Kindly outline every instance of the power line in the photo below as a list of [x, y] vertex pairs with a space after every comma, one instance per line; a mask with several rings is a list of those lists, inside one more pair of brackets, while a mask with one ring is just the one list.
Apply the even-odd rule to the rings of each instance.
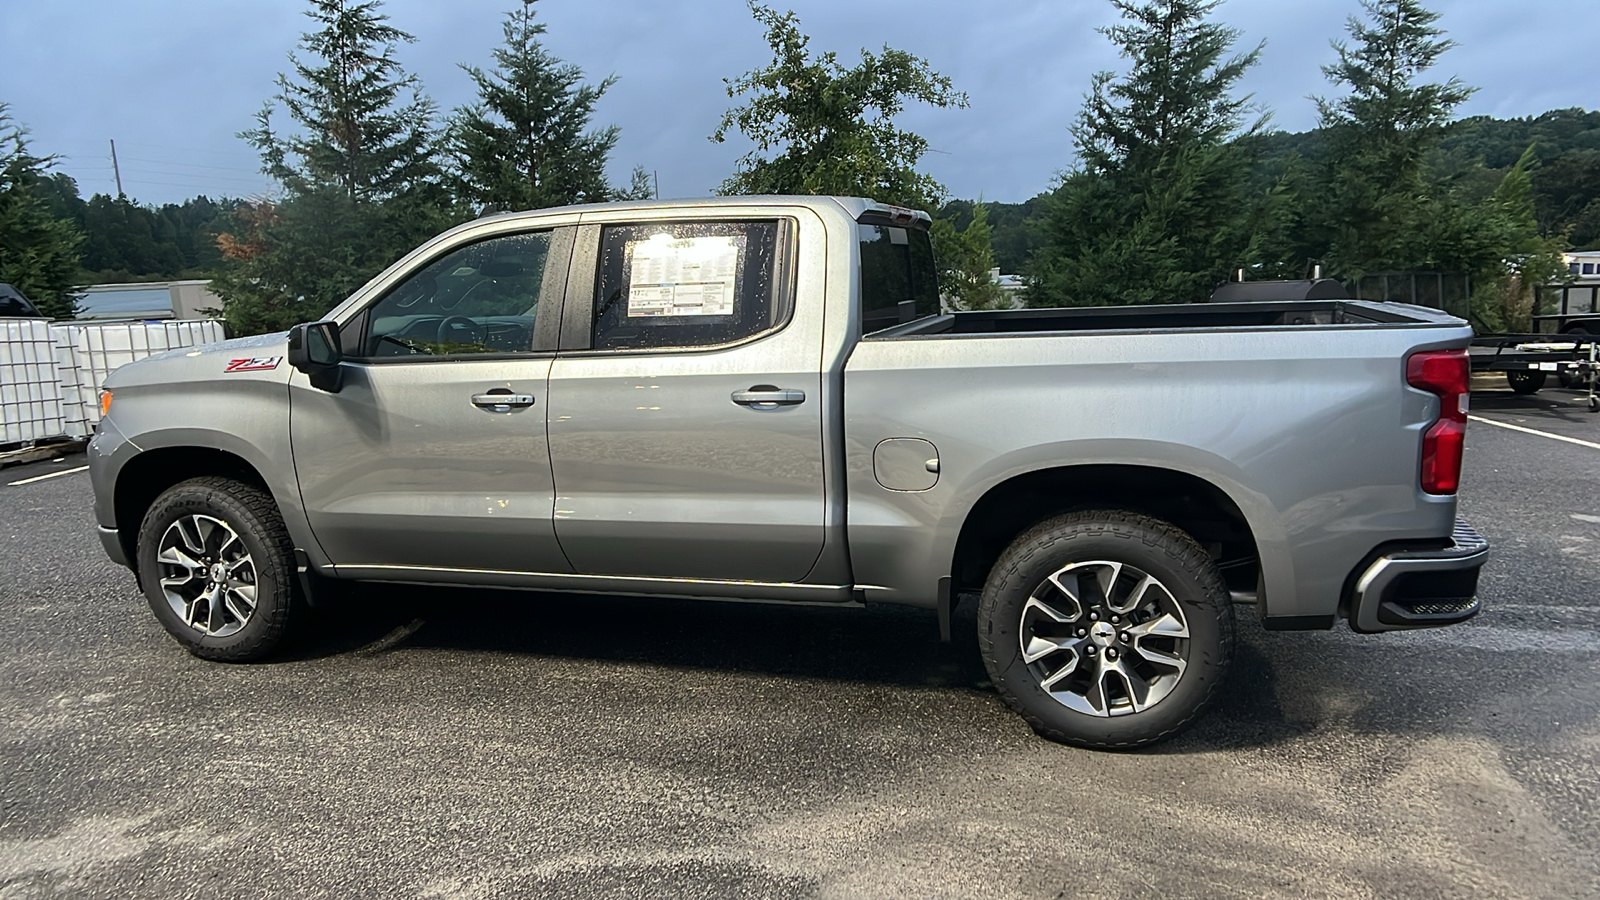
[[144, 172], [145, 174], [180, 178], [206, 183], [217, 182], [255, 184], [270, 180], [264, 176], [259, 177], [214, 175], [207, 173], [198, 173], [179, 171], [164, 171], [139, 167], [130, 169], [130, 180], [133, 173]]
[[[160, 183], [170, 185], [203, 187], [219, 185], [216, 180], [190, 179], [171, 173], [161, 173], [148, 173], [148, 176], [137, 173], [131, 173], [125, 180], [129, 183]], [[253, 183], [265, 183], [265, 178], [260, 182]]]
[[161, 150], [180, 151], [185, 153], [213, 155], [233, 157], [237, 155], [236, 151], [230, 151], [204, 148], [191, 145], [185, 146], [156, 144], [125, 140], [124, 145], [130, 147]]
[[[136, 178], [129, 178], [127, 183], [137, 185], [178, 187], [203, 193], [207, 193], [207, 185], [188, 183], [182, 183]], [[268, 193], [272, 187], [271, 185], [262, 185], [262, 190], [245, 192], [249, 194], [261, 194]], [[231, 196], [226, 190], [214, 190], [209, 192], [221, 196]], [[212, 185], [208, 187], [215, 188], [219, 186]]]
[[155, 160], [136, 157], [126, 157], [132, 162], [141, 162], [155, 164], [184, 166], [194, 168], [198, 168], [237, 172], [246, 171], [237, 166], [216, 166], [207, 164], [193, 163], [176, 160]]

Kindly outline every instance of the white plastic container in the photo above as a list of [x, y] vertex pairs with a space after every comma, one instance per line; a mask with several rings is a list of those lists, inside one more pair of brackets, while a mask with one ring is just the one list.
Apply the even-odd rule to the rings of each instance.
[[100, 417], [99, 391], [106, 378], [120, 366], [171, 350], [218, 342], [225, 339], [223, 324], [215, 320], [123, 323], [67, 323], [54, 325], [50, 329], [56, 345], [55, 355], [60, 376], [66, 434], [79, 439], [89, 437]]
[[0, 319], [0, 443], [32, 442], [62, 436], [66, 431], [62, 396], [58, 375], [57, 362], [48, 321], [41, 319], [7, 319]]

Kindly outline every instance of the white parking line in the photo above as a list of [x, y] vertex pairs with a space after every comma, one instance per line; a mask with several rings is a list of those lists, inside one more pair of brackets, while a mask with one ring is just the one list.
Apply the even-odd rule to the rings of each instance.
[[71, 469], [51, 473], [11, 482], [10, 481], [9, 486], [21, 486], [49, 479], [77, 473], [87, 471], [89, 466], [85, 465]]
[[1600, 443], [1597, 443], [1546, 432], [1476, 416], [1468, 416], [1471, 421], [1515, 431], [1526, 433], [1590, 448], [1600, 450]]

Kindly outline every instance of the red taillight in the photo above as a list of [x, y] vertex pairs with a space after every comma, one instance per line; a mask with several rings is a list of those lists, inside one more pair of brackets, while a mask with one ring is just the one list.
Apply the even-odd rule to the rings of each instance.
[[1420, 477], [1422, 489], [1427, 493], [1443, 495], [1455, 493], [1459, 488], [1469, 397], [1470, 365], [1466, 349], [1422, 352], [1412, 355], [1407, 362], [1407, 382], [1414, 387], [1440, 396], [1439, 419], [1424, 433]]

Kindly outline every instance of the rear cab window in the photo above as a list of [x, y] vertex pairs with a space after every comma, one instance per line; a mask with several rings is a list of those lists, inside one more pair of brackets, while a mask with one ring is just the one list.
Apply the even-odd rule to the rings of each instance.
[[860, 248], [860, 296], [862, 331], [864, 335], [941, 313], [937, 272], [928, 231], [923, 227], [867, 223], [858, 224]]

